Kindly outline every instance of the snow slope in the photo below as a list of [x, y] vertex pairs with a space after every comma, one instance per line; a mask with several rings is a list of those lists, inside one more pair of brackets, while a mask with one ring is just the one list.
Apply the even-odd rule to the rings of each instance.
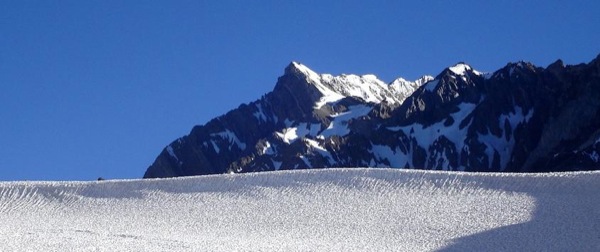
[[433, 251], [540, 251], [600, 251], [600, 245], [600, 172], [555, 173], [551, 174], [484, 174], [386, 169], [324, 169], [235, 174], [167, 179], [82, 182], [0, 182], [0, 251], [7, 251]]

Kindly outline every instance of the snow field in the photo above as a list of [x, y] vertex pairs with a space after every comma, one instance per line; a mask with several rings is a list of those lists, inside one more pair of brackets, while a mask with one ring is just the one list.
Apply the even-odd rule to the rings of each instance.
[[536, 174], [484, 174], [367, 168], [363, 169], [339, 169], [303, 170], [205, 176], [167, 179], [78, 182], [0, 182], [0, 251], [287, 251], [388, 251], [543, 250], [596, 251], [600, 249], [600, 225], [599, 172]]

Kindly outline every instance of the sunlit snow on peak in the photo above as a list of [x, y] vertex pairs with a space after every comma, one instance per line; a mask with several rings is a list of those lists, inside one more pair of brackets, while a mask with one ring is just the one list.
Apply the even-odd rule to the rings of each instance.
[[481, 76], [484, 74], [474, 69], [470, 66], [464, 63], [459, 63], [451, 67], [449, 67], [449, 70], [458, 75], [463, 76], [467, 74], [467, 72], [471, 72], [475, 74], [476, 75]]
[[316, 80], [320, 79], [319, 75], [315, 72], [306, 66], [300, 63], [296, 62], [292, 62], [291, 65], [299, 72], [305, 75], [310, 80]]
[[318, 109], [327, 104], [332, 104], [347, 97], [355, 97], [369, 103], [380, 103], [384, 101], [388, 103], [395, 104], [401, 103], [417, 89], [421, 85], [433, 79], [431, 76], [425, 76], [413, 82], [410, 82], [400, 78], [389, 84], [381, 80], [376, 76], [372, 74], [359, 75], [351, 74], [343, 74], [336, 76], [329, 74], [319, 74], [313, 71], [303, 64], [296, 62], [291, 62], [295, 73], [300, 73], [306, 77], [306, 81], [317, 89], [321, 95], [320, 99], [316, 102], [314, 107]]

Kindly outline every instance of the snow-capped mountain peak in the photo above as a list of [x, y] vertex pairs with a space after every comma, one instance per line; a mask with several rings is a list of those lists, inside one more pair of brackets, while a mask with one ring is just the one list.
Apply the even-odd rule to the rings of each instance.
[[408, 97], [417, 89], [421, 86], [430, 81], [434, 80], [434, 76], [426, 75], [414, 81], [408, 81], [403, 78], [399, 78], [395, 80], [389, 85], [391, 90], [396, 94], [401, 104], [404, 100]]
[[347, 97], [357, 98], [369, 103], [377, 104], [383, 101], [393, 104], [399, 104], [423, 83], [432, 79], [430, 76], [425, 76], [414, 82], [408, 82], [401, 78], [398, 79], [391, 84], [387, 84], [376, 76], [372, 74], [359, 75], [349, 74], [343, 74], [336, 76], [329, 74], [319, 74], [301, 63], [293, 62], [286, 69], [286, 74], [291, 74], [303, 79], [314, 87], [318, 92], [318, 100], [315, 101], [314, 108], [318, 109], [327, 104], [332, 104]]
[[416, 85], [420, 86], [430, 81], [434, 80], [434, 77], [430, 75], [425, 75], [419, 78], [420, 79], [415, 80]]
[[460, 62], [462, 63], [458, 63], [448, 69], [458, 75], [465, 75], [467, 71], [471, 71], [473, 69], [468, 65], [467, 64]]
[[307, 79], [307, 81], [315, 82], [319, 80], [320, 78], [319, 74], [318, 74], [306, 66], [300, 63], [294, 61], [289, 64], [285, 71], [286, 74], [290, 73], [305, 76]]
[[453, 66], [448, 68], [450, 71], [459, 76], [464, 76], [468, 74], [469, 72], [474, 74], [478, 76], [482, 76], [485, 74], [474, 69], [469, 65], [463, 62], [459, 62]]

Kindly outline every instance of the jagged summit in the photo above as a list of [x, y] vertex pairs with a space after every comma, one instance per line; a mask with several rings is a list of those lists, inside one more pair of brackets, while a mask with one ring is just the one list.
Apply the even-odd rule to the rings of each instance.
[[418, 88], [431, 81], [435, 79], [433, 76], [425, 75], [420, 78], [414, 81], [408, 81], [403, 78], [398, 78], [388, 85], [390, 85], [390, 89], [394, 91], [398, 95], [398, 99], [402, 102], [418, 89]]
[[371, 103], [377, 104], [383, 101], [394, 104], [399, 104], [407, 97], [419, 87], [428, 81], [434, 80], [432, 76], [425, 76], [413, 82], [407, 81], [402, 78], [398, 78], [389, 85], [372, 74], [359, 75], [349, 74], [343, 74], [336, 76], [329, 74], [319, 74], [302, 64], [297, 62], [291, 62], [285, 70], [285, 74], [294, 76], [303, 80], [305, 84], [309, 84], [316, 89], [316, 93], [319, 98], [315, 103], [314, 108], [320, 108], [327, 104], [332, 104], [347, 97], [351, 97]]
[[472, 69], [470, 66], [463, 62], [460, 62], [451, 67], [447, 68], [451, 71], [458, 75], [464, 75], [468, 72], [473, 70]]
[[[502, 68], [492, 74], [491, 74], [490, 78], [496, 78], [502, 79], [518, 78], [518, 76], [527, 76], [533, 74], [538, 73], [544, 70], [544, 69], [536, 66], [530, 62], [522, 61], [518, 61], [516, 62], [512, 62], [508, 63]], [[546, 68], [549, 70], [554, 68], [555, 66], [553, 63]], [[559, 60], [561, 65], [562, 65], [562, 61]]]
[[425, 76], [413, 82], [399, 78], [388, 84], [371, 75], [342, 74], [337, 76], [317, 73], [301, 63], [293, 62], [288, 65], [272, 91], [255, 102], [245, 104], [204, 125], [196, 126], [189, 135], [174, 141], [165, 148], [146, 172], [145, 177], [161, 177], [236, 172], [333, 167], [386, 167], [436, 169], [445, 170], [531, 172], [600, 169], [600, 61], [596, 59], [590, 63], [564, 66], [559, 61], [545, 69], [526, 62], [510, 63], [491, 74], [485, 74], [464, 63], [459, 63], [445, 69], [435, 77]]
[[464, 62], [459, 62], [452, 66], [445, 69], [442, 73], [443, 74], [449, 74], [457, 76], [467, 76], [471, 75], [482, 76], [485, 74], [482, 72], [478, 71], [473, 68], [468, 64]]
[[303, 76], [310, 79], [318, 79], [319, 75], [306, 66], [300, 63], [293, 61], [285, 68], [284, 74], [290, 74], [298, 76]]

